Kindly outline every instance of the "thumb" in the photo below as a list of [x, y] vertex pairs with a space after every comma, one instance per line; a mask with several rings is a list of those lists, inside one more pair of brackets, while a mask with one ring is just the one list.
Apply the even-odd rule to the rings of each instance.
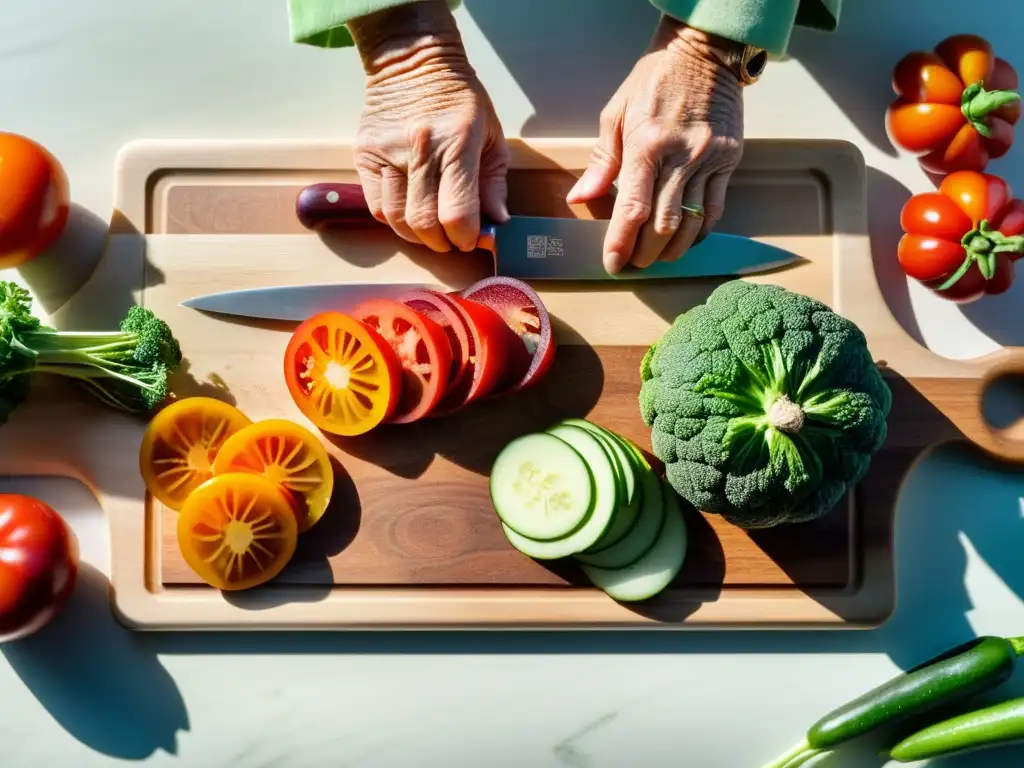
[[622, 160], [621, 122], [618, 117], [610, 121], [602, 121], [602, 128], [598, 142], [591, 154], [587, 169], [567, 195], [566, 200], [569, 205], [588, 202], [608, 194], [621, 169]]

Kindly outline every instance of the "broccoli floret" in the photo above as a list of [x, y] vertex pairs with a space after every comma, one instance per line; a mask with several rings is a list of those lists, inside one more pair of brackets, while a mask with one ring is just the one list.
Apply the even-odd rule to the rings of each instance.
[[648, 351], [641, 365], [640, 414], [652, 431], [652, 451], [666, 464], [666, 477], [678, 493], [695, 506], [749, 529], [812, 520], [830, 511], [848, 489], [865, 475], [872, 456], [885, 441], [892, 394], [868, 352], [865, 336], [857, 326], [818, 301], [771, 285], [734, 281], [718, 287], [705, 303], [678, 317], [668, 331]]
[[0, 423], [27, 397], [31, 373], [44, 373], [74, 379], [95, 397], [112, 407], [134, 413], [147, 413], [164, 401], [168, 393], [168, 377], [182, 362], [181, 349], [169, 326], [150, 310], [139, 306], [130, 308], [117, 331], [95, 332], [60, 331], [42, 325], [32, 313], [30, 295], [25, 289], [12, 282], [0, 282]]

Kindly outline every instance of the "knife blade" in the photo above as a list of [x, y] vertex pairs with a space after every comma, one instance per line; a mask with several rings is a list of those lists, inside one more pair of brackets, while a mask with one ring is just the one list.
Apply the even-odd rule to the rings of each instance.
[[444, 292], [448, 290], [442, 286], [422, 283], [339, 283], [333, 284], [291, 285], [226, 291], [195, 296], [182, 301], [179, 306], [212, 313], [265, 320], [301, 322], [315, 314], [325, 311], [347, 312], [364, 300], [375, 298], [395, 299], [412, 290], [425, 288]]
[[[659, 261], [644, 269], [628, 268], [616, 274], [608, 274], [602, 263], [603, 242], [610, 221], [552, 217], [511, 216], [507, 223], [500, 225], [483, 221], [477, 247], [490, 251], [495, 259], [495, 274], [525, 280], [620, 280], [719, 277], [748, 275], [780, 268], [803, 260], [789, 251], [745, 237], [714, 232], [675, 261]], [[296, 214], [301, 224], [308, 229], [319, 231], [362, 224], [384, 226], [370, 214], [360, 185], [326, 182], [305, 187], [296, 198]]]

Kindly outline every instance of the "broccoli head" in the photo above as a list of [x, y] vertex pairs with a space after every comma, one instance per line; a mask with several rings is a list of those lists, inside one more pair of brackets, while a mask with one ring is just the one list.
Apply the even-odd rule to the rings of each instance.
[[666, 464], [666, 477], [679, 495], [706, 512], [719, 514], [740, 527], [751, 529], [812, 520], [826, 514], [867, 471], [871, 458], [885, 441], [892, 394], [871, 357], [861, 329], [820, 302], [773, 285], [733, 281], [716, 288], [706, 302], [677, 317], [671, 328], [648, 350], [641, 365], [640, 413], [651, 430], [653, 453]]

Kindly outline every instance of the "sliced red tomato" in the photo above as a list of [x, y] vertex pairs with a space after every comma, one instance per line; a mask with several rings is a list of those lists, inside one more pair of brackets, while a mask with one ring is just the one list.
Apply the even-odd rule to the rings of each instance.
[[263, 584], [280, 574], [293, 556], [297, 546], [298, 524], [290, 496], [283, 488], [259, 474], [230, 473], [212, 477], [196, 489], [186, 500], [178, 516], [177, 539], [183, 559], [203, 581], [220, 590], [242, 590]]
[[547, 373], [554, 360], [556, 346], [548, 313], [536, 292], [524, 282], [513, 278], [498, 276], [479, 281], [462, 292], [462, 297], [492, 308], [521, 340], [530, 357], [528, 367], [502, 383], [493, 394], [497, 395], [511, 393], [533, 385]]
[[430, 289], [417, 289], [400, 296], [398, 300], [415, 311], [440, 325], [444, 330], [452, 351], [452, 361], [446, 389], [451, 392], [469, 372], [471, 363], [471, 345], [470, 330], [466, 321], [451, 298], [444, 293]]
[[293, 400], [302, 413], [321, 430], [335, 435], [352, 436], [368, 432], [386, 420], [396, 409], [402, 390], [401, 369], [397, 355], [377, 331], [351, 316], [335, 312], [323, 312], [311, 317], [298, 326], [291, 337], [284, 356], [284, 371], [286, 383]]
[[456, 294], [448, 294], [469, 329], [470, 361], [468, 374], [449, 393], [435, 411], [435, 415], [442, 415], [454, 412], [477, 400], [488, 396], [513, 372], [525, 370], [529, 363], [529, 358], [517, 337], [498, 314], [488, 306], [464, 298]]
[[353, 316], [380, 335], [396, 354], [402, 370], [401, 394], [394, 412], [387, 420], [392, 423], [411, 423], [428, 415], [445, 395], [452, 363], [452, 349], [444, 329], [440, 324], [398, 301], [387, 299], [372, 299], [363, 302], [352, 311]]

